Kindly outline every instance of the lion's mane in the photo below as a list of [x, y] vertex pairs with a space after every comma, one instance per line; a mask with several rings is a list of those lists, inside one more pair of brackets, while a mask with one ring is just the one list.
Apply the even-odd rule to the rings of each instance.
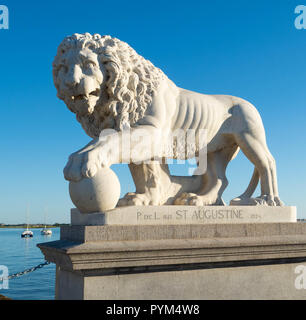
[[[106, 81], [107, 101], [99, 101], [93, 112], [81, 117], [74, 109], [72, 105], [67, 105], [72, 112], [76, 113], [78, 121], [80, 122], [87, 133], [92, 137], [97, 137], [103, 129], [110, 128], [121, 130], [127, 126], [131, 126], [143, 117], [148, 105], [152, 102], [153, 95], [162, 80], [166, 78], [164, 73], [149, 61], [145, 59], [126, 43], [110, 36], [101, 36], [97, 34], [92, 35], [88, 33], [83, 34], [75, 34], [64, 39], [58, 48], [57, 54], [53, 63], [53, 73], [55, 86], [59, 91], [60, 83], [58, 76], [58, 72], [61, 62], [61, 56], [70, 49], [77, 48], [88, 48], [98, 55], [100, 62], [104, 64], [108, 74]], [[59, 97], [67, 103], [64, 97]]]

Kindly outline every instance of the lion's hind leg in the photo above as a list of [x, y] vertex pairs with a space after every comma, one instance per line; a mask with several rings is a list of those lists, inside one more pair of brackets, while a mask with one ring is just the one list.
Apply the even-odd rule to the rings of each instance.
[[259, 129], [251, 132], [245, 132], [235, 135], [236, 142], [247, 157], [254, 165], [256, 169], [253, 176], [257, 174], [256, 171], [257, 170], [260, 178], [261, 186], [261, 195], [257, 198], [241, 199], [241, 201], [232, 201], [231, 204], [240, 205], [238, 204], [250, 205], [263, 204], [271, 206], [279, 206], [283, 205], [282, 201], [279, 198], [277, 183], [276, 166], [275, 161], [273, 157], [269, 151], [266, 143], [265, 136], [263, 130]]

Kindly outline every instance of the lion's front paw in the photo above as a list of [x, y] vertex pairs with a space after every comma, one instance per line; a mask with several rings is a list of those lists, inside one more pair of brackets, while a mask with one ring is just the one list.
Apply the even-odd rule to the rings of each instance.
[[99, 153], [94, 149], [89, 151], [81, 153], [75, 153], [70, 156], [67, 164], [64, 170], [64, 176], [66, 180], [71, 181], [76, 181], [74, 182], [80, 181], [83, 177], [90, 178], [94, 176], [101, 167], [107, 165], [100, 158]]
[[64, 176], [66, 180], [70, 181], [74, 181], [76, 182], [82, 179], [82, 175], [80, 170], [82, 162], [82, 155], [80, 155], [76, 153], [75, 153], [71, 155], [70, 154], [69, 159], [64, 169]]

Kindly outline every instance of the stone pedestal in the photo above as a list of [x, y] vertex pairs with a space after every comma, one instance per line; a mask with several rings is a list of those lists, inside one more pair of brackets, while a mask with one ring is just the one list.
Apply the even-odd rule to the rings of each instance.
[[[221, 299], [306, 299], [306, 291], [301, 285], [297, 272], [301, 272], [299, 265], [306, 265], [306, 223], [297, 223], [293, 209], [287, 209], [287, 219], [293, 222], [254, 222], [238, 220], [228, 224], [228, 217], [222, 222], [204, 223], [192, 222], [175, 224], [173, 220], [167, 224], [162, 218], [159, 224], [153, 219], [154, 223], [129, 221], [121, 211], [122, 225], [115, 217], [111, 218], [111, 211], [105, 214], [79, 215], [78, 211], [72, 210], [72, 225], [61, 227], [61, 240], [38, 245], [47, 260], [56, 263], [56, 299]], [[123, 210], [137, 214], [139, 208], [121, 208]], [[150, 207], [151, 214], [164, 209], [161, 207]], [[254, 207], [259, 214], [269, 208]], [[216, 207], [220, 210], [233, 210], [232, 207]], [[172, 206], [172, 210], [186, 210], [182, 207]], [[202, 210], [208, 209], [215, 210], [211, 207], [202, 207]], [[127, 213], [131, 219], [134, 214]]]

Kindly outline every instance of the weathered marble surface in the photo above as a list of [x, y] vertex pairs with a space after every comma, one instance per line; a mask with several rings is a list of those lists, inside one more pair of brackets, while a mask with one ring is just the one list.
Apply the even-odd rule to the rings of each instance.
[[[147, 205], [163, 205], [168, 204], [201, 206], [206, 205], [223, 205], [222, 195], [228, 184], [226, 177], [226, 169], [229, 162], [234, 159], [240, 149], [254, 165], [254, 172], [247, 190], [240, 196], [232, 200], [231, 205], [259, 205], [278, 206], [282, 205], [278, 192], [275, 161], [267, 146], [264, 127], [259, 113], [250, 102], [234, 96], [201, 94], [177, 87], [163, 72], [141, 56], [126, 43], [109, 36], [92, 35], [87, 33], [73, 35], [64, 39], [59, 46], [53, 65], [54, 82], [58, 92], [58, 97], [64, 101], [70, 110], [74, 113], [88, 135], [93, 139], [88, 145], [71, 155], [64, 171], [65, 179], [76, 182], [85, 177], [90, 178], [96, 175], [100, 168], [123, 162], [128, 163], [136, 186], [136, 192], [127, 194], [118, 204], [122, 206]], [[188, 177], [176, 177], [171, 175], [167, 165], [163, 162], [166, 158], [189, 159], [195, 156], [199, 165], [195, 175]], [[139, 139], [126, 139], [127, 135], [131, 137], [146, 136], [150, 141], [139, 145]], [[255, 199], [251, 197], [261, 179], [261, 195]], [[186, 137], [191, 130], [194, 134], [195, 140], [191, 142]], [[176, 137], [178, 131], [183, 135]], [[106, 129], [115, 129], [106, 133]]]

